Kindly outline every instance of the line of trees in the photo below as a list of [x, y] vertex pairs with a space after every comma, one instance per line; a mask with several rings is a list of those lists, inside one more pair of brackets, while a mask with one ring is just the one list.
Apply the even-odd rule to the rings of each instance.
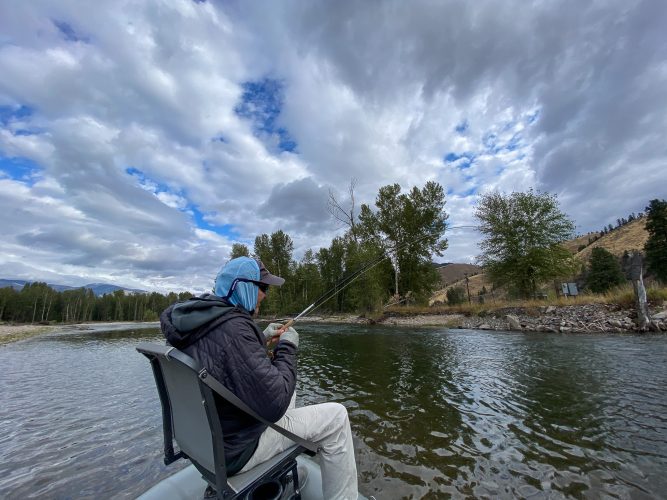
[[372, 262], [378, 262], [348, 287], [344, 288], [322, 307], [323, 312], [369, 312], [378, 310], [393, 297], [396, 302], [407, 298], [416, 303], [426, 303], [439, 284], [439, 276], [431, 261], [432, 254], [442, 255], [448, 243], [442, 238], [446, 228], [445, 195], [442, 186], [434, 182], [427, 182], [423, 188], [415, 187], [405, 194], [397, 183], [380, 188], [373, 207], [362, 203], [357, 216], [354, 198], [354, 181], [351, 181], [348, 198], [344, 204], [330, 193], [329, 210], [333, 218], [347, 228], [343, 235], [334, 238], [329, 246], [316, 250], [308, 249], [298, 263], [293, 258], [293, 242], [289, 235], [282, 231], [256, 236], [253, 250], [236, 243], [231, 256], [253, 255], [260, 259], [272, 272], [286, 278], [286, 283], [282, 287], [272, 289], [261, 308], [264, 314], [288, 314], [300, 311], [326, 292], [338, 290], [346, 277]]
[[190, 297], [190, 293], [172, 293], [165, 295], [156, 292], [144, 294], [126, 294], [123, 290], [97, 297], [91, 290], [83, 288], [58, 292], [42, 282], [35, 282], [26, 285], [18, 291], [10, 287], [0, 288], [0, 321], [27, 323], [40, 323], [53, 322], [70, 323], [94, 321], [156, 321], [160, 313], [171, 303]]

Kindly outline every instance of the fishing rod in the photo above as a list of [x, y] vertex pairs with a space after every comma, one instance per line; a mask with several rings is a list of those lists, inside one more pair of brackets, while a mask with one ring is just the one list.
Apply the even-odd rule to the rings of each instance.
[[[368, 271], [379, 264], [384, 260], [391, 257], [392, 253], [396, 254], [401, 250], [409, 246], [425, 239], [437, 232], [433, 231], [415, 240], [410, 241], [390, 249], [387, 253], [364, 265], [356, 271], [339, 281], [335, 286], [324, 293], [296, 316], [288, 320], [281, 328], [277, 330], [277, 335], [282, 334], [298, 320], [320, 307], [332, 298], [337, 295]], [[453, 229], [470, 228], [477, 229], [479, 226], [463, 225], [458, 226], [446, 227], [443, 232], [449, 229]]]

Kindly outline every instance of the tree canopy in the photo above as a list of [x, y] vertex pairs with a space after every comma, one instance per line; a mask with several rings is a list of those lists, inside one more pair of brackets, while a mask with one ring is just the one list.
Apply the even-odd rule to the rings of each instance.
[[667, 283], [667, 201], [655, 199], [650, 201], [646, 209], [646, 229], [649, 233], [649, 237], [645, 245], [646, 259], [649, 271], [654, 274], [662, 283]]
[[231, 252], [230, 256], [230, 260], [240, 257], [250, 257], [250, 252], [247, 246], [243, 244], [239, 243], [233, 243]]
[[418, 298], [431, 293], [438, 280], [437, 274], [431, 263], [432, 254], [440, 256], [447, 247], [447, 240], [441, 238], [446, 229], [447, 214], [444, 210], [445, 196], [442, 186], [435, 182], [427, 182], [423, 188], [414, 187], [407, 193], [401, 193], [401, 187], [397, 184], [384, 186], [380, 189], [375, 201], [375, 211], [369, 205], [363, 204], [360, 211], [358, 232], [362, 241], [373, 243], [384, 251], [391, 259], [394, 270], [394, 294], [410, 291]]
[[483, 236], [480, 246], [482, 252], [479, 259], [494, 284], [509, 286], [510, 290], [523, 297], [529, 297], [535, 295], [538, 285], [547, 281], [573, 272], [575, 263], [569, 251], [558, 244], [571, 236], [574, 230], [574, 223], [560, 210], [556, 195], [529, 190], [528, 192], [514, 192], [508, 195], [496, 192], [483, 195], [475, 211], [475, 217], [479, 222], [479, 229]]

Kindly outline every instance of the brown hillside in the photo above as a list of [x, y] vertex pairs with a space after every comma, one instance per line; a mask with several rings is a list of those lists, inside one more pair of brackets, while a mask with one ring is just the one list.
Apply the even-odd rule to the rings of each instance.
[[466, 274], [469, 276], [482, 272], [482, 268], [473, 264], [457, 263], [452, 263], [438, 268], [443, 288], [464, 278]]
[[[492, 284], [486, 279], [486, 275], [484, 273], [480, 273], [473, 276], [469, 276], [468, 283], [471, 299], [475, 302], [477, 301], [478, 293], [484, 285], [489, 292], [492, 288]], [[446, 293], [448, 289], [459, 286], [465, 290], [466, 288], [465, 278], [463, 278], [445, 287], [445, 288], [434, 293], [429, 302], [429, 306], [437, 302], [447, 303]]]
[[570, 240], [561, 243], [561, 245], [574, 254], [575, 254], [579, 251], [578, 248], [582, 245], [589, 246], [589, 239], [591, 240], [595, 239], [599, 236], [599, 232], [591, 232], [586, 234]]
[[583, 262], [588, 262], [593, 248], [598, 247], [604, 248], [618, 257], [622, 256], [624, 251], [643, 250], [648, 237], [648, 233], [645, 227], [645, 218], [637, 219], [606, 234], [575, 255]]

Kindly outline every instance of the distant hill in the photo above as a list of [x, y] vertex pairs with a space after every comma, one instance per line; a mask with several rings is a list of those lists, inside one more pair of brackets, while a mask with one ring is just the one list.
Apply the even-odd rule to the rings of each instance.
[[445, 287], [464, 278], [466, 274], [472, 276], [482, 272], [482, 268], [476, 265], [463, 263], [446, 263], [437, 268], [440, 275], [442, 286]]
[[578, 247], [572, 248], [566, 246], [583, 262], [588, 262], [593, 248], [599, 247], [604, 248], [616, 256], [621, 257], [625, 251], [639, 250], [643, 251], [645, 245], [649, 235], [645, 227], [646, 222], [645, 218], [640, 218], [614, 229], [593, 242], [580, 251], [576, 251]]
[[[81, 287], [75, 287], [64, 285], [46, 283], [49, 287], [59, 292], [81, 288], [90, 289], [97, 296], [101, 296], [112, 293], [118, 290], [122, 290], [127, 294], [135, 294], [148, 293], [144, 290], [136, 289], [131, 289], [116, 285], [111, 284], [97, 283], [86, 284]], [[27, 284], [34, 282], [35, 281], [12, 279], [0, 279], [0, 288], [11, 287], [16, 290], [20, 290]]]

